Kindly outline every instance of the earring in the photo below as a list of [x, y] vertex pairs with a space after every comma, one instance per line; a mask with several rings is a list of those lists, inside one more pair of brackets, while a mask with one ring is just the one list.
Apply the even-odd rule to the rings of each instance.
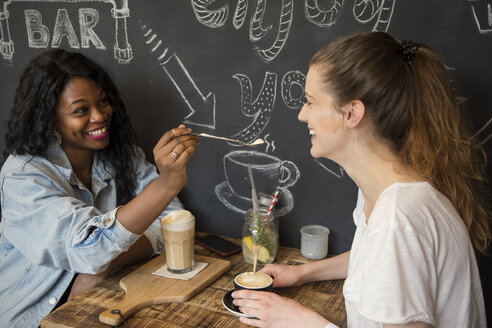
[[54, 130], [53, 132], [54, 142], [50, 145], [49, 149], [52, 150], [56, 148], [61, 145], [61, 135], [58, 131]]

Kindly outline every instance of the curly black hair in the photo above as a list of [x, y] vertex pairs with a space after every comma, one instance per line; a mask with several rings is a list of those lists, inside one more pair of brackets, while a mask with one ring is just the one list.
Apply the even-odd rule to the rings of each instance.
[[26, 154], [34, 156], [45, 156], [53, 140], [56, 104], [59, 96], [70, 79], [76, 77], [88, 78], [94, 81], [104, 90], [113, 109], [113, 113], [110, 128], [110, 141], [108, 146], [100, 151], [101, 158], [114, 169], [117, 189], [117, 202], [119, 206], [131, 200], [134, 196], [136, 173], [129, 158], [136, 156], [135, 146], [136, 142], [135, 132], [128, 117], [124, 104], [114, 83], [108, 73], [99, 65], [87, 57], [80, 53], [57, 49], [44, 52], [33, 59], [24, 70], [20, 79], [14, 99], [14, 104], [9, 117], [5, 137], [6, 147], [3, 152], [4, 160], [11, 154]]

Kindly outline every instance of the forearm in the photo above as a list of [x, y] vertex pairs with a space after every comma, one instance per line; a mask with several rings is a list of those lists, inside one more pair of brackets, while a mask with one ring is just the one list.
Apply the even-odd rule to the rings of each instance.
[[103, 272], [96, 274], [87, 274], [79, 273], [77, 275], [67, 300], [70, 300], [86, 290], [93, 287], [98, 284], [111, 274], [111, 272], [115, 269], [133, 264], [150, 256], [153, 251], [151, 244], [145, 236], [141, 236], [126, 252], [121, 253], [118, 257], [113, 260], [108, 268]]
[[179, 191], [168, 188], [159, 181], [159, 177], [151, 183], [138, 195], [132, 200], [125, 205], [119, 208], [116, 215], [117, 220], [128, 230], [136, 234], [142, 234], [148, 227], [167, 207], [175, 197]]
[[350, 250], [337, 256], [314, 262], [309, 263], [299, 266], [299, 283], [305, 283], [315, 281], [333, 280], [340, 279], [344, 279], [347, 277], [348, 265], [350, 254]]
[[141, 236], [127, 251], [122, 253], [112, 261], [110, 265], [106, 271], [108, 274], [115, 269], [127, 266], [135, 263], [139, 261], [147, 258], [153, 254], [153, 249], [151, 244], [145, 236]]

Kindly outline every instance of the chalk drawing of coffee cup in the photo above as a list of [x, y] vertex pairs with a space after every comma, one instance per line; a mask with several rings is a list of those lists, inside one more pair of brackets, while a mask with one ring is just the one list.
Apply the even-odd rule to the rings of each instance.
[[215, 192], [220, 201], [229, 208], [239, 213], [243, 213], [252, 206], [252, 197], [251, 188], [248, 183], [249, 179], [248, 168], [250, 165], [257, 193], [273, 194], [278, 189], [280, 190], [279, 199], [277, 205], [278, 211], [275, 213], [279, 216], [284, 215], [292, 210], [294, 204], [292, 195], [288, 189], [296, 183], [300, 176], [299, 170], [293, 162], [286, 160], [282, 160], [274, 156], [255, 151], [241, 150], [228, 153], [224, 157], [224, 169], [226, 180], [215, 187]]
[[247, 197], [251, 197], [251, 189], [245, 180], [245, 176], [249, 181], [248, 165], [251, 167], [253, 177], [257, 193], [273, 194], [277, 188], [287, 188], [295, 184], [299, 176], [299, 171], [296, 165], [290, 161], [280, 159], [271, 155], [255, 151], [250, 151], [241, 150], [228, 153], [224, 158], [224, 166], [226, 178], [233, 192], [240, 196]]

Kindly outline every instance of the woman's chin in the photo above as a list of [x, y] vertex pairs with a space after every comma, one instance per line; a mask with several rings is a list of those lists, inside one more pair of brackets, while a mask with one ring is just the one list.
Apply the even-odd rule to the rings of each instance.
[[319, 153], [318, 154], [314, 148], [311, 148], [310, 153], [313, 158], [318, 158], [322, 157]]

